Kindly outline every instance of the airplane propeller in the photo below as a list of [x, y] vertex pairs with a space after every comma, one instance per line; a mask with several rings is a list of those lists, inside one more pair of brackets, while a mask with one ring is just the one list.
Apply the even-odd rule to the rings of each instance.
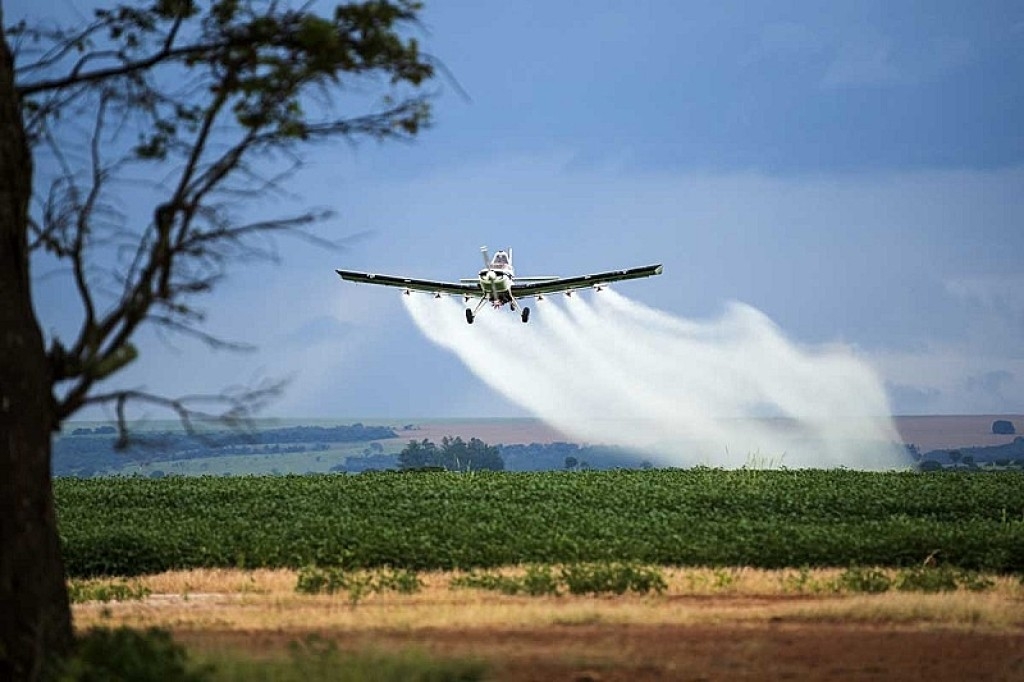
[[490, 265], [490, 258], [488, 252], [487, 246], [482, 246], [480, 248], [485, 268]]

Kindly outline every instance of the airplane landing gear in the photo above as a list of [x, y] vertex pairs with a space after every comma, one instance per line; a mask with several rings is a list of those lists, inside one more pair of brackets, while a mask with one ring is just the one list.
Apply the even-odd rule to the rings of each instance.
[[528, 322], [530, 313], [530, 307], [523, 307], [521, 315], [521, 319], [524, 324]]
[[479, 301], [475, 307], [471, 309], [467, 307], [465, 313], [466, 311], [466, 319], [468, 324], [473, 324], [476, 315], [487, 301], [490, 300], [484, 295]]

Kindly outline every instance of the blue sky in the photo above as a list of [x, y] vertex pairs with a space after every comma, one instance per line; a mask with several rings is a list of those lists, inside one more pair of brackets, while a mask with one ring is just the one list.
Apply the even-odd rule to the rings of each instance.
[[[207, 301], [208, 331], [258, 345], [258, 352], [234, 355], [207, 349], [189, 338], [142, 336], [142, 358], [113, 383], [176, 395], [278, 377], [291, 377], [289, 392], [267, 413], [295, 417], [474, 417], [522, 415], [416, 330], [393, 290], [340, 283], [335, 267], [444, 279], [471, 276], [479, 265], [478, 246], [515, 247], [518, 274], [573, 274], [663, 261], [664, 276], [619, 286], [618, 292], [678, 316], [705, 320], [719, 315], [730, 300], [758, 307], [799, 345], [847, 343], [881, 375], [895, 414], [1024, 413], [1024, 5], [1018, 2], [567, 2], [428, 2], [417, 38], [451, 73], [436, 80], [435, 123], [414, 144], [338, 144], [308, 150], [307, 166], [289, 187], [295, 206], [333, 207], [339, 215], [323, 228], [329, 238], [353, 237], [340, 253], [282, 240], [280, 265], [243, 266]], [[62, 302], [60, 276], [39, 282], [37, 308], [46, 330], [60, 330], [75, 314]], [[40, 6], [14, 1], [4, 6], [8, 23]], [[271, 202], [242, 209], [255, 217], [283, 208]], [[78, 5], [62, 0], [52, 11], [71, 14]], [[478, 329], [485, 344], [488, 320], [482, 315]]]

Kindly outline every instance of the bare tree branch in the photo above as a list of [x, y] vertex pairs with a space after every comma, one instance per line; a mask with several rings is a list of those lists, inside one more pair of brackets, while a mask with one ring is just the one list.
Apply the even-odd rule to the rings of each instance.
[[229, 341], [212, 335], [194, 327], [183, 323], [173, 317], [154, 314], [149, 319], [155, 324], [170, 329], [178, 333], [195, 338], [211, 348], [218, 350], [225, 350], [235, 352], [252, 352], [258, 348], [251, 344]]
[[146, 71], [163, 62], [204, 55], [215, 50], [229, 48], [232, 43], [224, 42], [217, 44], [206, 44], [190, 45], [177, 48], [166, 47], [155, 53], [139, 60], [125, 60], [115, 66], [88, 71], [83, 70], [89, 61], [105, 57], [122, 57], [121, 53], [97, 52], [89, 53], [80, 59], [67, 74], [60, 77], [31, 82], [17, 86], [17, 92], [22, 98], [45, 92], [65, 90], [70, 87], [91, 84]]
[[[215, 348], [240, 348], [200, 329], [205, 317], [192, 301], [213, 289], [234, 262], [249, 258], [276, 259], [275, 235], [292, 235], [322, 247], [337, 248], [338, 242], [312, 232], [334, 213], [311, 210], [277, 218], [238, 221], [230, 209], [239, 197], [252, 198], [279, 186], [301, 163], [300, 148], [333, 139], [411, 140], [429, 120], [430, 107], [426, 96], [406, 94], [434, 75], [433, 61], [420, 55], [416, 41], [399, 36], [396, 27], [416, 21], [416, 0], [379, 0], [338, 6], [330, 17], [320, 17], [307, 7], [292, 11], [274, 2], [240, 3], [218, 0], [201, 12], [190, 0], [176, 0], [142, 8], [124, 5], [96, 12], [96, 20], [74, 30], [20, 28], [21, 35], [51, 42], [32, 63], [18, 65], [16, 89], [23, 99], [25, 119], [32, 141], [52, 154], [57, 171], [41, 206], [32, 241], [69, 266], [82, 310], [82, 319], [70, 349], [54, 336], [49, 353], [53, 375], [60, 388], [56, 404], [59, 420], [94, 402], [97, 383], [117, 373], [139, 355], [132, 339], [143, 325], [189, 335]], [[330, 110], [339, 93], [356, 78], [388, 83], [383, 107], [340, 115]], [[135, 178], [144, 180], [152, 208], [147, 219], [118, 211], [115, 186], [130, 167]], [[94, 265], [111, 256], [119, 259], [120, 267], [97, 272]], [[288, 162], [284, 172], [267, 174], [283, 153]], [[116, 401], [143, 397], [139, 392], [119, 392]], [[88, 133], [77, 126], [84, 119], [93, 122]], [[164, 180], [152, 177], [159, 168]]]
[[75, 344], [75, 349], [79, 352], [88, 345], [95, 330], [95, 304], [85, 275], [85, 243], [90, 231], [90, 222], [103, 185], [104, 173], [102, 168], [99, 148], [100, 138], [107, 109], [107, 97], [101, 96], [96, 116], [90, 147], [92, 185], [83, 205], [78, 209], [75, 244], [72, 250], [73, 270], [77, 289], [85, 311], [85, 318], [82, 323], [79, 337]]
[[[204, 423], [216, 423], [233, 428], [253, 428], [252, 418], [270, 401], [280, 395], [285, 386], [285, 382], [271, 382], [252, 389], [244, 389], [212, 395], [204, 394], [182, 396], [177, 398], [171, 398], [135, 389], [116, 391], [90, 396], [85, 403], [91, 405], [114, 404], [119, 438], [114, 446], [122, 449], [130, 443], [130, 432], [126, 409], [129, 401], [149, 404], [173, 412], [189, 435], [197, 436], [202, 434], [196, 427]], [[200, 410], [201, 405], [221, 406], [221, 411]]]

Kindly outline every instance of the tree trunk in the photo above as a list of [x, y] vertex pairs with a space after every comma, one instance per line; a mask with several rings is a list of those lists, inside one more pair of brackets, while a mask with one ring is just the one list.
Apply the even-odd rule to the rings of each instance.
[[51, 473], [51, 432], [55, 422], [50, 370], [40, 329], [32, 308], [27, 240], [27, 209], [31, 191], [32, 169], [18, 98], [14, 89], [12, 58], [3, 32], [2, 11], [0, 7], [0, 680], [34, 680], [43, 676], [48, 660], [67, 654], [72, 644], [72, 627], [54, 508]]

